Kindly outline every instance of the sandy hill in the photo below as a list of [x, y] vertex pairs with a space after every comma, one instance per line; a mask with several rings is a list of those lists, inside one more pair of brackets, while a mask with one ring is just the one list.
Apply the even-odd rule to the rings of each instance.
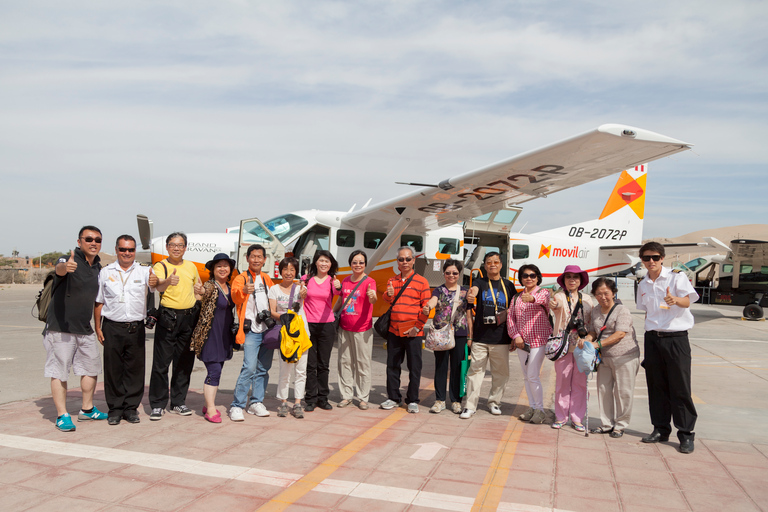
[[[747, 224], [720, 228], [706, 229], [671, 238], [657, 237], [644, 240], [644, 242], [655, 241], [665, 244], [682, 243], [697, 243], [704, 242], [703, 237], [714, 237], [729, 246], [730, 241], [737, 238], [759, 240], [768, 240], [768, 224]], [[675, 249], [669, 248], [665, 260], [669, 263], [678, 260], [685, 262], [702, 255], [719, 253], [724, 254], [726, 250], [717, 250], [710, 248], [699, 249], [695, 248], [681, 248]]]

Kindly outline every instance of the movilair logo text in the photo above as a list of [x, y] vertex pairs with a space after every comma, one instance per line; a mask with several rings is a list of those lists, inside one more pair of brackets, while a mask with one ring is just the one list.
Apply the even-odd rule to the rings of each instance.
[[588, 258], [589, 249], [579, 248], [577, 245], [570, 248], [562, 248], [556, 247], [552, 248], [552, 245], [546, 246], [542, 244], [540, 251], [539, 258], [545, 257], [550, 258], [550, 257], [577, 258]]

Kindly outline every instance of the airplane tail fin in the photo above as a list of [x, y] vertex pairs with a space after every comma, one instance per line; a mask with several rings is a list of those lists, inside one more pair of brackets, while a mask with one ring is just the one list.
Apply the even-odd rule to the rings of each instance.
[[597, 219], [546, 231], [537, 235], [598, 241], [604, 246], [617, 245], [636, 245], [641, 243], [642, 237], [648, 164], [643, 164], [622, 172], [617, 181], [600, 215]]

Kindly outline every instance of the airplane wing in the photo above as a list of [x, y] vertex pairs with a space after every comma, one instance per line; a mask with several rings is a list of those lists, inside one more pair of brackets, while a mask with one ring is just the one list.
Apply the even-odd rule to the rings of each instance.
[[507, 206], [518, 204], [599, 179], [632, 167], [689, 149], [691, 144], [649, 131], [624, 125], [606, 124], [596, 129], [456, 177], [447, 179], [434, 186], [425, 186], [405, 195], [344, 215], [344, 222], [368, 231], [388, 231], [404, 218], [408, 218], [409, 230], [427, 231], [461, 222]]

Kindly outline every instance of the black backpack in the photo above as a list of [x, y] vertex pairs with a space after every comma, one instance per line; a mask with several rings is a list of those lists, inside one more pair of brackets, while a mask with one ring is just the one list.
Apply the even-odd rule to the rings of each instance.
[[[54, 282], [55, 270], [52, 270], [46, 275], [43, 287], [38, 294], [31, 311], [33, 317], [37, 316], [38, 319], [43, 322], [47, 322], [47, 315], [50, 303], [52, 299], [54, 290]], [[35, 306], [39, 310], [36, 316], [34, 312]]]

